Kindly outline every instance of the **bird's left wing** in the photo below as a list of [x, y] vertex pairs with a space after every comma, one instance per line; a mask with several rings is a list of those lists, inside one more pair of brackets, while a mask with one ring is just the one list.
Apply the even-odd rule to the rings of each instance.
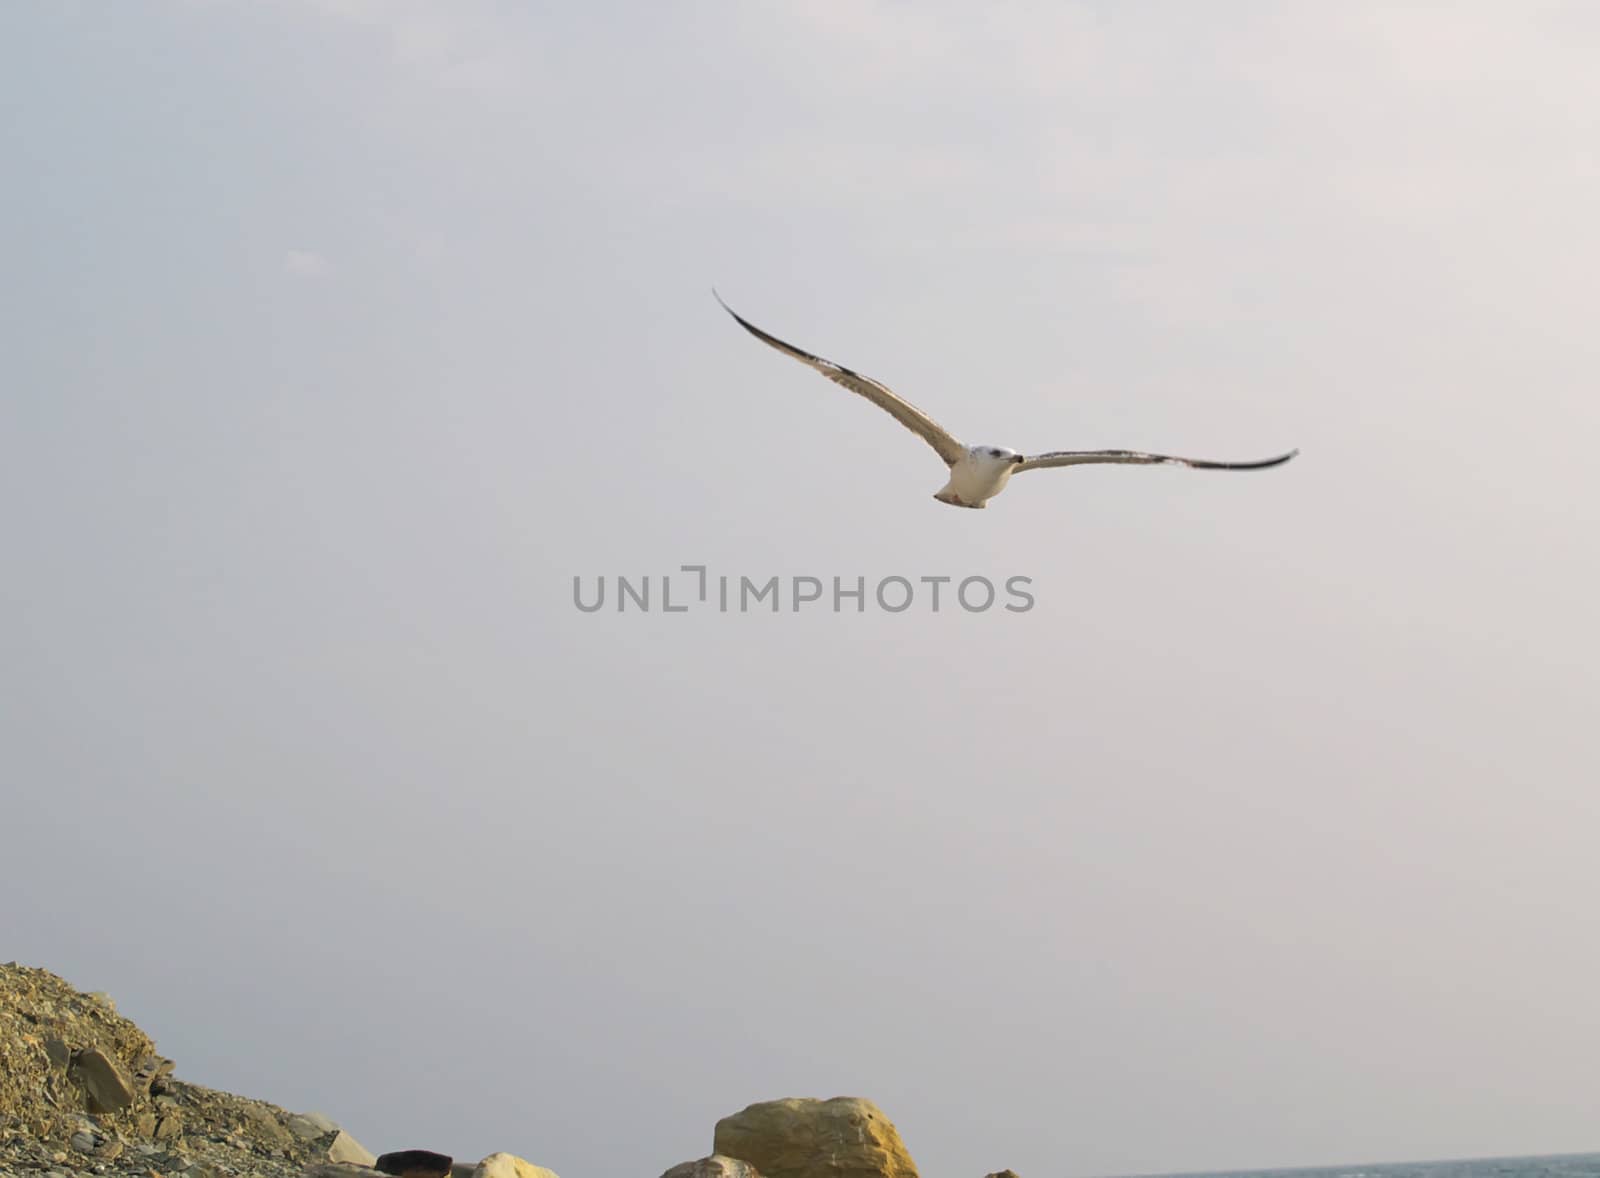
[[1299, 453], [1297, 449], [1272, 458], [1245, 462], [1224, 462], [1164, 455], [1126, 450], [1074, 451], [1050, 452], [1024, 458], [1015, 468], [1017, 472], [1035, 469], [1083, 464], [1111, 463], [1120, 464], [1178, 464], [1200, 469], [1217, 469], [1242, 470], [1267, 468], [1284, 463]]
[[740, 325], [757, 338], [774, 348], [800, 361], [833, 381], [877, 405], [927, 442], [947, 464], [952, 466], [966, 455], [966, 448], [946, 430], [924, 412], [905, 400], [881, 383], [780, 340], [752, 324], [732, 310], [713, 289], [716, 299]]

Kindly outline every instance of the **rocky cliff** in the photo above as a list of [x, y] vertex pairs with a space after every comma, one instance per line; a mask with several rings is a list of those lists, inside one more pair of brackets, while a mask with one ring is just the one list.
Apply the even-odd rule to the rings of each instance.
[[[422, 1149], [405, 1149], [374, 1156], [329, 1118], [316, 1113], [294, 1113], [266, 1102], [220, 1092], [177, 1079], [173, 1062], [159, 1055], [150, 1039], [103, 994], [83, 994], [47, 970], [0, 964], [0, 1175], [43, 1175], [54, 1178], [328, 1178], [558, 1178], [552, 1172], [508, 1153], [495, 1153], [471, 1163]], [[789, 1099], [753, 1104], [715, 1124], [712, 1155], [670, 1168], [661, 1178], [918, 1178], [916, 1167], [893, 1125], [876, 1105], [859, 1097], [827, 1100]], [[1008, 1171], [990, 1178], [1017, 1178]]]
[[230, 1175], [295, 1178], [320, 1163], [373, 1163], [375, 1158], [324, 1115], [293, 1113], [266, 1102], [237, 1096], [178, 1080], [172, 1061], [160, 1056], [148, 1036], [118, 1012], [108, 995], [81, 993], [51, 972], [12, 964], [0, 965], [0, 1173], [9, 1174], [184, 1176], [188, 1178], [223, 1178]]

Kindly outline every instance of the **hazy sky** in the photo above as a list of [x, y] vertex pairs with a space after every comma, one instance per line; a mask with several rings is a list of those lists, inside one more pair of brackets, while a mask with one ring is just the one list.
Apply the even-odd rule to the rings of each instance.
[[[0, 755], [6, 789], [1, 953], [111, 993], [193, 1080], [333, 1115], [372, 1149], [511, 1150], [572, 1178], [644, 1178], [709, 1151], [715, 1119], [761, 1098], [858, 1094], [882, 1104], [929, 1178], [972, 1178], [1006, 1165], [1029, 1177], [1600, 1149], [1593, 1062], [1600, 1056], [1600, 787], [1595, 770], [1600, 410], [1600, 10], [1591, 4], [1049, 3], [38, 2], [0, 5], [0, 537]], [[888, 417], [748, 338], [711, 300], [711, 284], [758, 325], [890, 383], [968, 440], [1034, 449], [1127, 446], [1236, 459], [1303, 447], [1291, 465], [1254, 475], [1101, 466], [1023, 475], [982, 514], [935, 504], [944, 466]], [[579, 613], [571, 579], [669, 573], [690, 562], [733, 577], [1031, 576], [1032, 611]]]

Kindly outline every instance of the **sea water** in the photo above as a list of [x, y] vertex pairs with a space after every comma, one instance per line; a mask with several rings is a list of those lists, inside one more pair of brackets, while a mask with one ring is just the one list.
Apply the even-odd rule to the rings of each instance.
[[1235, 1170], [1163, 1176], [1167, 1178], [1600, 1178], [1600, 1153], [1563, 1155], [1472, 1159], [1424, 1162], [1353, 1165], [1269, 1170]]

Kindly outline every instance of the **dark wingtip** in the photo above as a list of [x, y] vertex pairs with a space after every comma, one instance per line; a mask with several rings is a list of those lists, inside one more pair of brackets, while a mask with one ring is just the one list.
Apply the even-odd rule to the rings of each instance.
[[[1272, 458], [1250, 462], [1221, 462], [1206, 460], [1196, 461], [1188, 459], [1187, 464], [1200, 469], [1253, 470], [1270, 468], [1284, 463], [1298, 455], [1300, 449], [1296, 448], [1288, 452]], [[1187, 461], [1178, 458], [1174, 461]]]
[[722, 298], [716, 288], [712, 286], [712, 294], [722, 308], [743, 327], [755, 334], [762, 334], [751, 324], [731, 308]]
[[1299, 452], [1298, 447], [1288, 452], [1275, 457], [1255, 462], [1228, 464], [1236, 469], [1263, 469], [1278, 466], [1294, 458]]
[[1237, 464], [1242, 469], [1263, 469], [1277, 466], [1287, 462], [1299, 454], [1299, 449], [1295, 448], [1279, 456], [1253, 463]]

